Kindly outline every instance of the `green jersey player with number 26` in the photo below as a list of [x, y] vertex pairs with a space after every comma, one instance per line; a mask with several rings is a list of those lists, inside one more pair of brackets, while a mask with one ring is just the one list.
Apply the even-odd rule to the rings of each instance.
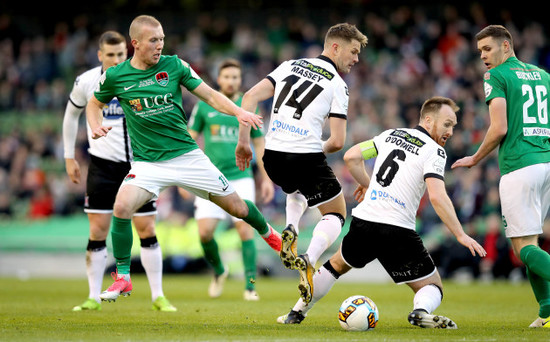
[[489, 70], [484, 74], [484, 86], [486, 102], [489, 106], [490, 124], [483, 142], [475, 154], [456, 161], [451, 167], [473, 167], [499, 145], [499, 164], [501, 175], [499, 187], [502, 215], [506, 236], [511, 239], [514, 252], [526, 265], [528, 277], [539, 305], [539, 316], [529, 327], [550, 327], [550, 274], [550, 254], [538, 247], [538, 235], [542, 233], [542, 225], [550, 206], [550, 124], [548, 120], [548, 100], [550, 88], [550, 74], [536, 66], [522, 62], [516, 58], [513, 48], [513, 40], [509, 31], [501, 25], [490, 25], [479, 32], [476, 36], [478, 49], [482, 60]]

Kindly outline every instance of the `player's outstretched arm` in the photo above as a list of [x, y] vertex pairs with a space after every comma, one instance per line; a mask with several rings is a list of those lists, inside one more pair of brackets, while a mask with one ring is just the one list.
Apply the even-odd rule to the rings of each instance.
[[238, 106], [223, 94], [213, 89], [205, 83], [203, 81], [199, 86], [192, 91], [192, 93], [211, 106], [220, 112], [236, 117], [241, 125], [250, 126], [257, 129], [262, 127], [262, 120], [261, 116], [245, 110]]
[[456, 238], [458, 242], [469, 249], [473, 256], [477, 254], [482, 257], [486, 257], [486, 252], [482, 246], [476, 241], [465, 233], [460, 222], [459, 221], [452, 203], [446, 192], [444, 181], [438, 178], [430, 177], [426, 179], [426, 183], [430, 201], [434, 209], [442, 221]]
[[[249, 112], [253, 112], [257, 110], [258, 103], [274, 96], [274, 85], [267, 79], [263, 79], [248, 91], [244, 95], [241, 104], [241, 108]], [[252, 151], [250, 145], [250, 127], [242, 124], [239, 124], [239, 137], [235, 152], [236, 158], [236, 163], [239, 169], [242, 171], [249, 167], [252, 159]]]
[[112, 126], [103, 126], [102, 124], [103, 116], [102, 112], [105, 104], [101, 102], [94, 96], [92, 96], [87, 105], [86, 110], [86, 115], [88, 123], [90, 126], [92, 134], [92, 138], [95, 139], [106, 136], [108, 132], [112, 129]]
[[476, 165], [495, 149], [497, 148], [507, 132], [506, 101], [504, 98], [493, 98], [489, 104], [490, 124], [485, 137], [477, 152], [474, 155], [465, 157], [454, 162], [451, 168], [453, 169], [459, 167], [471, 167]]

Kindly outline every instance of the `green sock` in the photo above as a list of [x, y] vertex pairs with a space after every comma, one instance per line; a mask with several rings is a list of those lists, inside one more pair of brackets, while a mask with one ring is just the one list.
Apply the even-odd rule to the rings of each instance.
[[112, 219], [112, 225], [111, 234], [113, 249], [113, 255], [116, 261], [116, 266], [118, 274], [130, 274], [131, 254], [131, 250], [133, 242], [132, 228], [131, 219], [124, 219], [113, 216]]
[[265, 219], [258, 209], [254, 203], [248, 200], [244, 200], [244, 201], [248, 207], [249, 211], [247, 216], [243, 220], [257, 230], [259, 234], [263, 236], [269, 232], [269, 227]]
[[245, 281], [245, 288], [248, 290], [254, 290], [255, 288], [256, 274], [257, 270], [256, 263], [256, 249], [254, 239], [249, 239], [251, 240], [242, 241], [242, 255], [244, 267]]
[[204, 256], [208, 264], [212, 266], [214, 270], [216, 275], [220, 275], [224, 273], [225, 270], [220, 257], [219, 250], [217, 243], [214, 238], [207, 242], [201, 242], [202, 247], [204, 252]]
[[527, 245], [520, 252], [520, 259], [523, 261], [527, 268], [527, 275], [536, 299], [540, 306], [539, 313], [540, 317], [545, 318], [550, 316], [550, 255], [545, 251], [534, 245]]
[[543, 318], [547, 318], [550, 317], [550, 299], [546, 299], [539, 301], [539, 307], [540, 305], [539, 312], [539, 317]]
[[530, 270], [546, 280], [550, 282], [550, 256], [548, 253], [537, 246], [533, 245], [528, 245], [521, 249], [520, 254], [520, 258], [524, 263]]
[[527, 268], [527, 275], [531, 285], [534, 294], [536, 299], [539, 304], [539, 317], [546, 318], [550, 316], [550, 283], [533, 272]]

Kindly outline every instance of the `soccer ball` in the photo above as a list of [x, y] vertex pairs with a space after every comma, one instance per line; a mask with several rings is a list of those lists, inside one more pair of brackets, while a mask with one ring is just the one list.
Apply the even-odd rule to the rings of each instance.
[[374, 329], [378, 323], [379, 317], [379, 313], [376, 304], [368, 297], [360, 295], [356, 295], [348, 298], [343, 302], [339, 310], [338, 319], [343, 329], [351, 331], [365, 331]]

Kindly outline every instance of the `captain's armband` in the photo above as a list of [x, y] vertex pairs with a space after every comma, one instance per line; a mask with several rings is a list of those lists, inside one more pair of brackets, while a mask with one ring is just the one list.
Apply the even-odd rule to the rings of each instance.
[[375, 145], [373, 140], [366, 140], [368, 141], [361, 142], [359, 145], [363, 159], [366, 160], [376, 157], [378, 153]]

